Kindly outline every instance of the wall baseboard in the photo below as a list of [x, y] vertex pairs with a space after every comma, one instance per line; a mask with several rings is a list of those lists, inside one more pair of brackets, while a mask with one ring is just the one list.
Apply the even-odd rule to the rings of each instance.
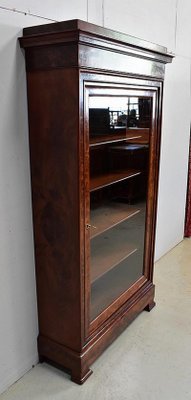
[[17, 369], [11, 370], [8, 372], [5, 373], [7, 374], [3, 377], [1, 377], [0, 384], [0, 394], [1, 394], [5, 391], [17, 381], [26, 373], [35, 365], [38, 363], [38, 355], [37, 352], [34, 356], [22, 365]]

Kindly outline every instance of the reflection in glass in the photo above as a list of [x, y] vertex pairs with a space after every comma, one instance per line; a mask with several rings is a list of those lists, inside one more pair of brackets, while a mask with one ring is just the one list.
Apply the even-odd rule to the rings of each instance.
[[126, 291], [143, 275], [144, 261], [144, 245], [146, 198], [148, 171], [149, 139], [151, 123], [151, 111], [152, 103], [150, 97], [90, 96], [89, 101], [90, 162], [90, 244], [90, 261], [91, 295], [90, 316], [92, 321], [94, 319], [122, 294]]
[[106, 104], [105, 97], [101, 96], [91, 96], [89, 106], [89, 124], [90, 136], [102, 134], [106, 133], [111, 134], [113, 130], [118, 130], [130, 127], [150, 127], [151, 119], [151, 99], [143, 97], [144, 98], [132, 97], [108, 97]]

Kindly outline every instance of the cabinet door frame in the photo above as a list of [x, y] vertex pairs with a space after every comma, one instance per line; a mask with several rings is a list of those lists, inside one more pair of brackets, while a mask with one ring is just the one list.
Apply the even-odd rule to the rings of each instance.
[[[152, 282], [153, 275], [154, 247], [157, 203], [159, 164], [160, 152], [161, 111], [163, 84], [162, 80], [153, 80], [149, 78], [122, 77], [105, 74], [81, 73], [81, 96], [83, 96], [83, 131], [84, 135], [83, 139], [84, 147], [84, 196], [85, 226], [84, 247], [85, 259], [84, 290], [85, 300], [84, 304], [85, 320], [85, 339], [88, 340], [99, 329], [110, 323], [117, 315], [118, 310], [126, 303], [130, 305], [133, 298], [138, 297], [139, 293], [147, 285]], [[150, 137], [149, 162], [148, 187], [147, 197], [145, 235], [144, 264], [144, 274], [131, 287], [124, 292], [105, 309], [92, 321], [90, 321], [90, 300], [91, 293], [90, 270], [90, 230], [87, 228], [90, 223], [90, 197], [89, 160], [89, 116], [88, 100], [89, 96], [99, 94], [106, 96], [113, 91], [117, 95], [123, 95], [147, 97], [152, 97], [152, 125]]]

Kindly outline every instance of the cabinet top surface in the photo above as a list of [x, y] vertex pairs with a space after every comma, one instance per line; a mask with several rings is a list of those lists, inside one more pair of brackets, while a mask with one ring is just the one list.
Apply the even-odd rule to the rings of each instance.
[[24, 28], [23, 33], [22, 44], [23, 46], [26, 37], [26, 39], [34, 37], [35, 38], [49, 35], [62, 34], [66, 34], [70, 32], [89, 35], [99, 37], [106, 40], [110, 40], [117, 43], [121, 43], [128, 46], [136, 48], [142, 49], [163, 55], [169, 56], [169, 58], [172, 58], [172, 54], [167, 52], [167, 48], [138, 38], [133, 36], [110, 29], [106, 28], [93, 24], [77, 19], [71, 20], [30, 27]]

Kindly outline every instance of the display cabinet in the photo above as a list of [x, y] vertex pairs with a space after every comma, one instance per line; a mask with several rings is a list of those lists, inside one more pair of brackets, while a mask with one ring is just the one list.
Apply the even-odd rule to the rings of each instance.
[[90, 365], [142, 310], [150, 311], [154, 305], [153, 264], [160, 144], [162, 96], [165, 63], [171, 62], [172, 56], [162, 47], [110, 30], [78, 20], [74, 20], [24, 29], [24, 35], [20, 40], [21, 47], [25, 48], [27, 77], [31, 173], [39, 325], [38, 347], [40, 359], [53, 362], [69, 371], [74, 382], [83, 383], [91, 373]]

